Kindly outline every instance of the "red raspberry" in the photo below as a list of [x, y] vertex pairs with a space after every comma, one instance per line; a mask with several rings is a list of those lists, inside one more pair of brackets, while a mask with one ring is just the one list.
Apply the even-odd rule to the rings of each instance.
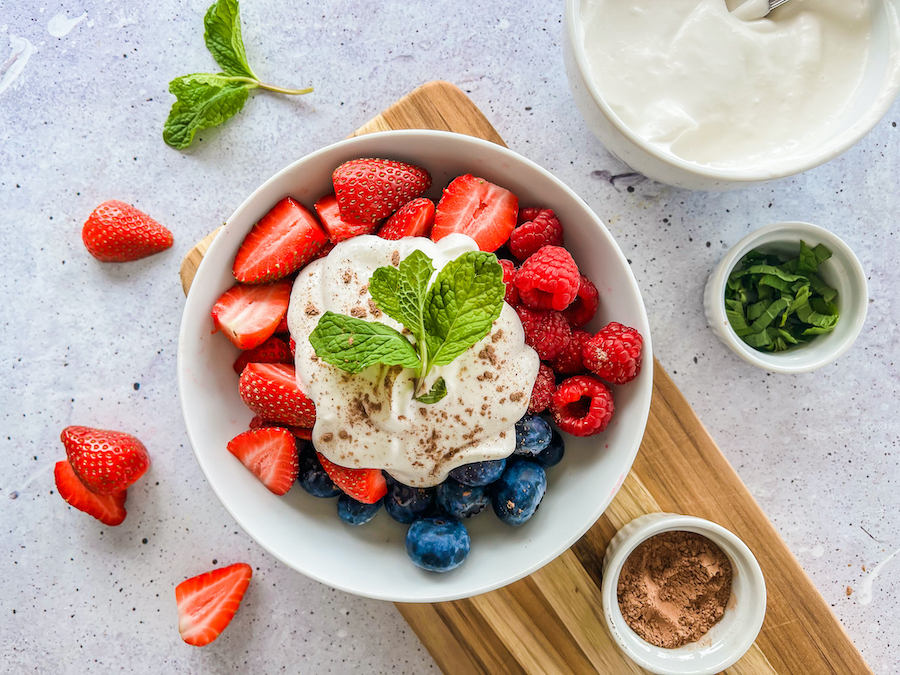
[[611, 392], [602, 382], [593, 376], [579, 375], [570, 378], [561, 383], [554, 394], [550, 406], [550, 411], [554, 421], [560, 429], [574, 436], [585, 437], [600, 433], [607, 427], [615, 408]]
[[531, 395], [530, 402], [527, 410], [528, 414], [538, 414], [544, 411], [550, 404], [552, 397], [556, 390], [556, 384], [553, 370], [548, 365], [541, 363], [539, 370]]
[[517, 221], [517, 225], [520, 225], [526, 222], [533, 221], [534, 219], [543, 209], [542, 207], [526, 207], [528, 208], [523, 208], [518, 212]]
[[594, 284], [585, 276], [581, 274], [579, 289], [576, 298], [572, 303], [564, 312], [565, 317], [573, 328], [580, 327], [587, 324], [594, 316], [599, 306], [599, 294]]
[[524, 262], [516, 275], [515, 282], [522, 302], [533, 309], [550, 309], [561, 311], [567, 308], [576, 297], [580, 286], [580, 277], [577, 266], [567, 250], [558, 246], [545, 246]]
[[583, 361], [582, 351], [584, 343], [592, 337], [591, 334], [581, 330], [573, 330], [571, 338], [569, 343], [564, 351], [550, 361], [550, 365], [556, 373], [570, 375], [583, 373], [587, 370]]
[[642, 360], [641, 350], [643, 340], [638, 331], [612, 321], [584, 344], [582, 352], [585, 366], [591, 371], [608, 382], [622, 384], [629, 382], [639, 374]]
[[513, 306], [519, 304], [519, 293], [514, 283], [514, 279], [517, 271], [515, 265], [512, 261], [502, 258], [499, 262], [503, 268], [503, 281], [506, 286], [505, 302]]
[[515, 308], [522, 323], [525, 334], [525, 342], [533, 348], [542, 360], [549, 360], [555, 357], [565, 349], [571, 338], [571, 329], [560, 312], [532, 310], [521, 305]]
[[[548, 209], [540, 209], [536, 215], [530, 220], [522, 223], [510, 234], [509, 243], [510, 250], [517, 259], [525, 260], [544, 246], [563, 246], [563, 228], [552, 210]], [[534, 211], [534, 209], [525, 209], [524, 211]]]

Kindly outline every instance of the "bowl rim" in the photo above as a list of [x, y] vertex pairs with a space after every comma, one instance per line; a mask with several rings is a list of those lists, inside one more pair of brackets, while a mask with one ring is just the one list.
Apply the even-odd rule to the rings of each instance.
[[[583, 25], [580, 19], [580, 0], [566, 0], [565, 19], [565, 30], [579, 75], [594, 103], [620, 134], [647, 154], [660, 161], [690, 174], [714, 180], [743, 184], [750, 184], [775, 180], [799, 174], [819, 166], [844, 153], [865, 137], [883, 119], [900, 93], [900, 61], [897, 43], [897, 22], [892, 22], [892, 39], [891, 52], [894, 56], [893, 64], [889, 63], [876, 99], [863, 116], [815, 152], [803, 156], [803, 160], [777, 171], [762, 169], [737, 169], [717, 168], [689, 161], [662, 150], [640, 137], [626, 125], [605, 100], [592, 76], [579, 30]], [[897, 14], [889, 0], [881, 0], [886, 10]]]
[[[868, 299], [868, 286], [865, 272], [858, 258], [844, 241], [834, 233], [818, 225], [800, 221], [784, 221], [764, 226], [750, 233], [737, 242], [714, 269], [709, 278], [708, 302], [711, 320], [721, 327], [717, 333], [724, 343], [736, 354], [749, 363], [772, 372], [787, 374], [798, 374], [812, 371], [835, 361], [850, 349], [862, 330], [868, 310], [866, 303], [854, 313], [852, 330], [844, 339], [819, 358], [799, 361], [794, 364], [778, 362], [786, 359], [784, 354], [759, 352], [741, 340], [736, 334], [727, 319], [724, 294], [726, 281], [734, 268], [745, 254], [754, 248], [758, 241], [773, 233], [789, 230], [801, 230], [826, 243], [833, 255], [838, 256], [859, 288], [863, 297]], [[802, 346], [787, 353], [795, 357], [804, 350]]]
[[[644, 335], [642, 371], [646, 373], [644, 389], [631, 404], [643, 408], [639, 416], [641, 433], [636, 435], [628, 451], [628, 463], [622, 478], [630, 471], [641, 445], [649, 416], [653, 385], [653, 371], [654, 361], [646, 307], [638, 284], [626, 257], [605, 224], [582, 198], [557, 177], [533, 161], [502, 145], [476, 137], [449, 131], [425, 129], [403, 129], [368, 133], [343, 139], [307, 154], [278, 171], [253, 190], [230, 215], [200, 262], [192, 284], [202, 283], [211, 256], [219, 247], [227, 246], [229, 228], [268, 186], [306, 162], [337, 149], [370, 143], [374, 140], [400, 136], [441, 137], [490, 149], [512, 162], [523, 164], [553, 183], [589, 214], [594, 226], [605, 232], [613, 243], [611, 254], [619, 258], [622, 268], [627, 272], [626, 281], [639, 300], [638, 312], [648, 329]], [[255, 543], [286, 566], [332, 588], [356, 595], [384, 601], [411, 603], [430, 603], [450, 601], [471, 597], [504, 587], [529, 575], [542, 568], [564, 553], [594, 525], [610, 504], [622, 485], [621, 478], [607, 497], [597, 502], [598, 506], [557, 550], [550, 550], [534, 564], [500, 581], [482, 584], [463, 592], [448, 593], [440, 591], [440, 584], [434, 584], [434, 593], [408, 598], [360, 589], [300, 568], [277, 553], [250, 533], [251, 529], [229, 504], [225, 494], [211, 479], [206, 463], [197, 449], [198, 443], [187, 421], [185, 386], [185, 348], [188, 317], [199, 311], [205, 314], [208, 308], [194, 306], [197, 295], [189, 292], [183, 309], [177, 349], [177, 374], [179, 399], [186, 431], [193, 454], [209, 486], [227, 512]]]

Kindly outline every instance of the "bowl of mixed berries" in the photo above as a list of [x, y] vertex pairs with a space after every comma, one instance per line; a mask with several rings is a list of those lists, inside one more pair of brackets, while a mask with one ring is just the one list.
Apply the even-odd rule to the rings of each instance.
[[237, 209], [208, 250], [193, 281], [184, 312], [178, 354], [179, 391], [188, 435], [198, 462], [215, 494], [247, 533], [285, 564], [333, 587], [369, 597], [405, 602], [436, 602], [471, 596], [506, 585], [540, 568], [571, 546], [601, 516], [629, 471], [646, 427], [652, 386], [652, 356], [645, 308], [629, 265], [605, 226], [582, 200], [551, 174], [508, 149], [474, 138], [438, 131], [395, 131], [348, 139], [301, 159], [268, 180]]

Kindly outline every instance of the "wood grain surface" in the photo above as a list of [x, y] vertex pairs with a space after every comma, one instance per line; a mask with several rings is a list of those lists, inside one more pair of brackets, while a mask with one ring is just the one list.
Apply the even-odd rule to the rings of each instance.
[[[764, 627], [752, 649], [725, 673], [732, 675], [851, 675], [872, 673], [819, 593], [658, 361], [654, 368], [654, 391], [647, 429], [636, 462], [615, 499], [597, 523], [567, 552], [529, 577], [500, 590], [469, 599], [437, 604], [397, 604], [398, 608], [444, 672], [453, 675], [524, 673], [540, 675], [555, 673], [594, 673], [626, 675], [644, 672], [620, 652], [607, 631], [600, 603], [601, 564], [606, 545], [620, 527], [639, 515], [660, 511], [694, 515], [717, 522], [737, 534], [757, 556], [767, 581], [768, 605]], [[413, 91], [353, 134], [404, 128], [428, 128], [454, 131], [504, 144], [497, 132], [463, 92], [447, 82], [431, 82]], [[187, 255], [180, 271], [186, 294], [202, 256], [215, 236], [213, 232]]]

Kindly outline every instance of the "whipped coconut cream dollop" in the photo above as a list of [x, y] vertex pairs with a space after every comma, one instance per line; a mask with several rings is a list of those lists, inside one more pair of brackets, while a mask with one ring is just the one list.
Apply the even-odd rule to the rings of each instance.
[[288, 313], [289, 330], [296, 344], [295, 361], [298, 384], [316, 404], [316, 421], [312, 437], [316, 450], [341, 467], [384, 469], [403, 484], [419, 487], [435, 486], [445, 480], [450, 470], [466, 463], [506, 458], [515, 450], [515, 423], [525, 414], [539, 366], [538, 355], [525, 343], [522, 325], [514, 310], [506, 302], [487, 336], [446, 366], [433, 368], [426, 381], [427, 388], [443, 376], [448, 394], [435, 404], [424, 404], [413, 399], [415, 371], [401, 367], [378, 364], [353, 375], [319, 359], [308, 339], [323, 313], [329, 311], [384, 324], [403, 332], [403, 326], [380, 312], [368, 290], [369, 279], [378, 267], [398, 264], [415, 250], [420, 250], [432, 259], [436, 274], [443, 266], [463, 253], [479, 250], [472, 238], [455, 233], [435, 242], [425, 238], [405, 238], [394, 242], [369, 235], [355, 237], [340, 243], [325, 257], [306, 266], [294, 282]]

